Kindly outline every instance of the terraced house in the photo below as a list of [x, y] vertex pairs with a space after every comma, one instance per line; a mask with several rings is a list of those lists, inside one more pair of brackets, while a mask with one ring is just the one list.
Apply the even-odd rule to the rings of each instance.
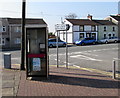
[[[0, 18], [0, 48], [4, 48], [8, 49], [12, 48], [10, 49], [20, 49], [21, 45], [21, 29], [22, 31], [21, 26], [22, 26], [21, 23], [21, 18]], [[29, 18], [31, 19], [26, 19], [26, 25], [24, 26], [29, 27], [42, 27], [47, 26], [47, 25], [43, 19], [35, 19], [31, 18], [33, 19]]]
[[[73, 43], [78, 40], [80, 40], [87, 37], [94, 37], [97, 41], [99, 40], [108, 38], [113, 37], [118, 37], [118, 26], [114, 23], [112, 21], [106, 20], [99, 20], [93, 19], [93, 18], [90, 14], [89, 16], [88, 14], [87, 19], [65, 19], [65, 24], [69, 24], [71, 27], [67, 34], [68, 34], [68, 43]], [[60, 32], [60, 39], [63, 39], [61, 40], [66, 41], [66, 32]]]
[[104, 19], [107, 20], [112, 21], [114, 23], [118, 26], [118, 33], [119, 31], [118, 35], [120, 38], [120, 14], [116, 14], [118, 15], [111, 15]]

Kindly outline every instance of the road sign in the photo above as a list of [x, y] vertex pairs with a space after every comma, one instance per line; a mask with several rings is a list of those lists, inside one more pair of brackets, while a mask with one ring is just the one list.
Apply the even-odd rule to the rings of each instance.
[[64, 31], [69, 30], [70, 27], [69, 24], [56, 24], [55, 27], [56, 31]]

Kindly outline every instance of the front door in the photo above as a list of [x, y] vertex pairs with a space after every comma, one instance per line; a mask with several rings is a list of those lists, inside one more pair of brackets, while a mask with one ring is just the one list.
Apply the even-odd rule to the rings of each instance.
[[91, 33], [86, 33], [86, 37], [89, 38], [87, 37], [91, 37]]

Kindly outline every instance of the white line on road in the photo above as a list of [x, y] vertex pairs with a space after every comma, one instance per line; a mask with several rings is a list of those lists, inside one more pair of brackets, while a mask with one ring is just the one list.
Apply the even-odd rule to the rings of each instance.
[[88, 69], [89, 68], [84, 68], [77, 65], [73, 65], [73, 66], [81, 69], [86, 70], [90, 72], [94, 72], [93, 71]]
[[[55, 59], [56, 61], [57, 61], [57, 59]], [[59, 61], [60, 63], [60, 60], [58, 60]]]
[[[85, 51], [77, 52], [71, 52], [67, 54], [69, 55], [78, 54], [85, 53], [90, 53], [103, 51], [110, 50], [117, 50], [119, 48], [111, 48], [109, 49], [104, 49], [92, 50]], [[59, 56], [65, 55], [65, 53], [59, 53]], [[51, 54], [48, 56], [58, 56], [55, 54]], [[96, 56], [98, 55], [93, 55], [95, 56]], [[89, 55], [91, 55], [89, 54], [87, 54]], [[94, 54], [91, 54], [92, 55]]]
[[69, 56], [72, 58], [76, 58], [88, 60], [97, 61], [101, 61], [103, 60], [96, 59], [83, 55], [77, 55], [73, 56]]
[[72, 66], [79, 68], [80, 68], [80, 66], [74, 65]]

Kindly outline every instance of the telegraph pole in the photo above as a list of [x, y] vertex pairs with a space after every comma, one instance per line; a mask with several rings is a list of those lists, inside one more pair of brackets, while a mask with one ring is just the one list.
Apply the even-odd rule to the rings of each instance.
[[26, 0], [23, 0], [22, 3], [22, 26], [21, 39], [22, 40], [21, 43], [21, 63], [20, 70], [25, 70], [24, 61], [25, 63], [25, 10]]

